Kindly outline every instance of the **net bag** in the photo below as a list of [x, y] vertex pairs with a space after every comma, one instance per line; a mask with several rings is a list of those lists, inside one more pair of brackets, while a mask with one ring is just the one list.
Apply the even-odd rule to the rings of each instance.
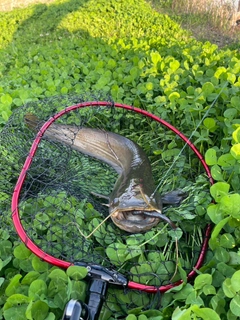
[[[44, 260], [62, 268], [67, 268], [72, 265], [97, 266], [110, 271], [109, 277], [123, 276], [126, 282], [116, 286], [112, 283], [108, 289], [103, 306], [115, 314], [124, 315], [132, 308], [141, 307], [142, 309], [159, 308], [161, 304], [161, 293], [181, 283], [184, 277], [189, 280], [195, 276], [195, 270], [202, 266], [207, 250], [207, 244], [210, 231], [210, 226], [206, 217], [206, 207], [211, 201], [209, 194], [209, 185], [213, 182], [207, 166], [202, 156], [190, 141], [180, 132], [165, 121], [147, 111], [116, 103], [108, 99], [91, 97], [91, 102], [86, 102], [86, 97], [60, 96], [32, 102], [15, 111], [0, 135], [0, 150], [2, 162], [1, 187], [1, 210], [4, 227], [11, 231], [12, 237], [17, 237], [13, 229], [10, 210], [12, 194], [13, 198], [12, 207], [14, 224], [18, 234], [27, 247]], [[112, 193], [119, 175], [117, 171], [106, 163], [79, 151], [70, 143], [64, 143], [65, 128], [74, 128], [79, 132], [84, 128], [95, 129], [123, 136], [141, 147], [149, 160], [155, 185], [154, 194], [163, 195], [174, 190], [180, 190], [187, 195], [179, 205], [164, 205], [162, 213], [172, 222], [175, 227], [163, 220], [146, 231], [132, 233], [118, 227], [109, 214], [108, 196]], [[38, 120], [38, 125], [33, 128], [26, 120], [26, 115], [34, 115]], [[62, 141], [46, 134], [56, 125], [57, 130], [54, 134], [62, 137]], [[110, 142], [109, 147], [114, 149]]]

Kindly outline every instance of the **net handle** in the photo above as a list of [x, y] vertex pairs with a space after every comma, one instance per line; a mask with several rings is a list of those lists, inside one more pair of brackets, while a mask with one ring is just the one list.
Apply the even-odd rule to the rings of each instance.
[[[151, 113], [142, 109], [127, 105], [118, 103], [114, 103], [103, 101], [93, 101], [89, 102], [84, 102], [67, 107], [48, 119], [42, 126], [38, 132], [33, 142], [18, 179], [13, 192], [11, 210], [12, 208], [12, 219], [16, 230], [20, 238], [26, 246], [30, 250], [41, 259], [51, 264], [61, 268], [67, 268], [74, 264], [54, 257], [46, 253], [42, 250], [30, 239], [28, 237], [22, 225], [19, 214], [18, 206], [20, 193], [25, 179], [39, 145], [44, 134], [51, 124], [55, 122], [60, 117], [70, 112], [81, 108], [90, 107], [96, 107], [103, 106], [111, 108], [113, 107], [125, 109], [145, 116], [163, 125], [172, 131], [182, 139], [193, 151], [197, 155], [205, 170], [211, 184], [215, 183], [214, 182], [209, 168], [205, 161], [203, 156], [188, 138], [176, 128], [166, 121]], [[208, 224], [205, 232], [205, 236], [197, 262], [192, 271], [187, 275], [188, 281], [195, 276], [197, 271], [202, 265], [207, 251], [208, 243], [211, 231], [211, 225]], [[128, 283], [128, 288], [144, 291], [149, 293], [164, 292], [182, 283], [184, 281], [180, 280], [178, 282], [157, 288], [153, 286], [149, 286], [130, 281]]]

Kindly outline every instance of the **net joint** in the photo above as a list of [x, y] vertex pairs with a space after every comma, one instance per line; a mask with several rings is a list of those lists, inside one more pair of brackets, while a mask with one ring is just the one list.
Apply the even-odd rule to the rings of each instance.
[[93, 279], [99, 279], [106, 282], [110, 284], [122, 286], [127, 286], [128, 282], [125, 276], [120, 273], [116, 272], [118, 271], [108, 269], [108, 268], [99, 265], [91, 264], [87, 264], [79, 262], [75, 265], [84, 266], [87, 268], [88, 272], [88, 277], [92, 278]]

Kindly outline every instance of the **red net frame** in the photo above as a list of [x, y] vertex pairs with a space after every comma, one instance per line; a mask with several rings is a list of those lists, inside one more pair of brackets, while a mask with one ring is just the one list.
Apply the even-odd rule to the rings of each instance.
[[[70, 106], [57, 113], [44, 123], [38, 132], [33, 142], [20, 174], [13, 193], [12, 200], [12, 219], [16, 230], [20, 238], [26, 246], [29, 249], [37, 256], [46, 262], [47, 262], [58, 267], [65, 269], [74, 264], [54, 257], [46, 253], [37, 246], [28, 236], [23, 228], [19, 214], [18, 205], [20, 193], [28, 170], [30, 167], [39, 145], [45, 132], [57, 119], [66, 114], [77, 109], [89, 107], [108, 107], [110, 106], [109, 102], [103, 101], [92, 101], [90, 102], [84, 102]], [[123, 109], [140, 114], [153, 120], [161, 124], [169, 129], [181, 138], [192, 150], [197, 156], [205, 170], [211, 185], [214, 183], [210, 170], [205, 161], [203, 156], [189, 139], [175, 127], [168, 123], [168, 122], [149, 112], [132, 106], [118, 103], [114, 103], [114, 107]], [[211, 232], [211, 225], [208, 224], [205, 231], [204, 238], [199, 256], [197, 261], [191, 272], [190, 271], [187, 277], [188, 281], [196, 276], [196, 272], [203, 264], [207, 252], [209, 239]], [[181, 284], [183, 280], [176, 281], [177, 282], [163, 286], [157, 287], [149, 285], [144, 285], [133, 281], [129, 281], [127, 286], [128, 288], [143, 291], [149, 293], [155, 293], [159, 292], [163, 293], [172, 288]]]

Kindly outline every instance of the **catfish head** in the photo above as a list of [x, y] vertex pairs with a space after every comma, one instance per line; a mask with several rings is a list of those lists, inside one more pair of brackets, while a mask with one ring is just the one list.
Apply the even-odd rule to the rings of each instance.
[[162, 203], [160, 195], [157, 193], [151, 194], [149, 195], [144, 189], [142, 184], [137, 183], [139, 179], [134, 179], [128, 182], [128, 184], [125, 183], [121, 184], [126, 186], [124, 193], [122, 189], [115, 186], [114, 190], [110, 196], [109, 201], [109, 211], [112, 220], [119, 228], [124, 230], [130, 233], [140, 233], [145, 232], [149, 230], [153, 227], [157, 225], [160, 221], [164, 221], [168, 223], [173, 229], [177, 228], [175, 224], [167, 217], [162, 213]]

